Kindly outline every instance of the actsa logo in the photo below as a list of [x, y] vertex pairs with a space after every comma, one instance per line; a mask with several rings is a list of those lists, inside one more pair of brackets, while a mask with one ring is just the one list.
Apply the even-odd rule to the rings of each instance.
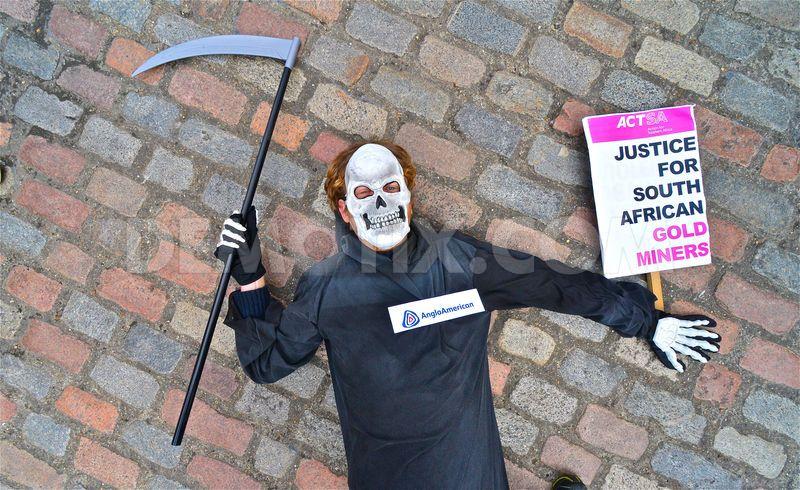
[[402, 327], [407, 328], [411, 328], [415, 326], [420, 322], [420, 318], [414, 311], [406, 310], [403, 315]]

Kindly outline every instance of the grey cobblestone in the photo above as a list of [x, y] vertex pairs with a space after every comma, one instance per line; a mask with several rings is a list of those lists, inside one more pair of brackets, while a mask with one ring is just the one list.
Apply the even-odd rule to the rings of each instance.
[[89, 3], [92, 9], [99, 11], [135, 31], [140, 32], [150, 12], [150, 3], [146, 0], [90, 0]]
[[12, 32], [9, 36], [3, 54], [3, 58], [5, 62], [37, 77], [44, 80], [53, 80], [58, 66], [59, 56], [59, 52], [55, 49], [49, 46], [43, 47], [28, 38]]
[[753, 269], [770, 280], [777, 285], [787, 288], [796, 294], [800, 295], [800, 256], [788, 250], [783, 249], [773, 242], [765, 242], [758, 250], [753, 260]]
[[92, 235], [98, 244], [114, 254], [119, 255], [136, 253], [141, 242], [141, 235], [125, 220], [114, 218], [102, 218], [93, 223]]
[[426, 17], [437, 17], [441, 14], [447, 0], [385, 0], [390, 4], [411, 14]]
[[[242, 202], [245, 196], [246, 190], [244, 186], [218, 175], [213, 175], [209, 180], [203, 194], [202, 198], [204, 203], [219, 214], [227, 216], [235, 211], [240, 210]], [[254, 201], [254, 206], [262, 212], [270, 202], [268, 198], [260, 194], [256, 194]]]
[[190, 187], [194, 174], [194, 167], [191, 159], [177, 156], [171, 153], [159, 146], [154, 150], [153, 155], [143, 174], [145, 179], [159, 184], [171, 191], [176, 192], [185, 191]]
[[[193, 304], [184, 301], [180, 301], [176, 304], [174, 313], [169, 325], [173, 331], [191, 337], [199, 342], [202, 338], [204, 333], [207, 320], [209, 316], [209, 312], [198, 307]], [[229, 328], [221, 328], [216, 330], [211, 345], [211, 349], [224, 356], [236, 358], [235, 349], [235, 334], [233, 330]], [[236, 207], [240, 208], [241, 202]], [[225, 214], [230, 214], [232, 210]]]
[[551, 22], [559, 4], [558, 0], [496, 0], [497, 3], [502, 6], [518, 13], [526, 17], [536, 23], [545, 24]]
[[345, 455], [340, 426], [307, 410], [302, 416], [295, 433], [296, 439], [310, 446], [340, 464], [344, 461]]
[[[264, 63], [262, 58], [232, 57], [232, 65], [237, 75], [242, 79], [254, 85], [263, 92], [271, 97], [275, 95], [283, 69], [282, 65], [275, 63]], [[306, 81], [302, 68], [296, 68], [293, 71], [287, 87], [284, 99], [285, 102], [292, 102], [297, 101], [304, 86]]]
[[0, 376], [5, 384], [25, 391], [35, 398], [41, 400], [45, 398], [54, 384], [53, 378], [47, 371], [24, 362], [20, 359], [10, 354], [4, 354], [0, 360]]
[[310, 111], [324, 121], [340, 131], [360, 135], [365, 138], [378, 137], [383, 136], [386, 126], [387, 112], [383, 109], [367, 102], [352, 98], [337, 87], [329, 84], [320, 84], [308, 104]]
[[58, 456], [64, 456], [69, 442], [70, 432], [69, 427], [58, 423], [50, 416], [34, 413], [30, 413], [26, 418], [22, 428], [26, 439], [34, 445], [39, 447], [49, 453]]
[[70, 133], [83, 112], [83, 109], [67, 100], [60, 100], [57, 96], [50, 94], [35, 86], [30, 86], [18, 100], [14, 108], [14, 114], [25, 122], [59, 135], [64, 136]]
[[133, 421], [124, 428], [121, 438], [139, 454], [146, 459], [160, 466], [170, 469], [175, 468], [180, 462], [180, 456], [184, 446], [171, 446], [171, 435], [150, 425], [143, 421]]
[[727, 107], [744, 115], [751, 118], [760, 124], [778, 131], [786, 131], [797, 109], [795, 104], [791, 100], [766, 86], [754, 81], [739, 73], [731, 73], [729, 79], [720, 93], [720, 98]]
[[602, 68], [600, 61], [582, 54], [572, 49], [565, 44], [549, 36], [538, 36], [535, 41], [529, 56], [529, 62], [532, 68], [543, 78], [561, 88], [577, 95], [583, 96], [587, 95], [594, 80], [600, 75]]
[[757, 389], [746, 398], [744, 404], [742, 412], [746, 418], [770, 430], [775, 431], [792, 438], [800, 445], [800, 406], [786, 398], [763, 390]]
[[758, 0], [737, 0], [735, 7], [735, 11], [747, 14], [776, 26], [796, 32], [800, 31], [800, 12], [794, 0], [772, 0], [768, 1]]
[[648, 36], [644, 41], [635, 58], [635, 64], [641, 68], [660, 77], [670, 81], [682, 88], [707, 96], [711, 94], [714, 82], [718, 79], [720, 72], [719, 68], [705, 58], [694, 52], [672, 43]]
[[335, 395], [332, 383], [326, 390], [321, 406], [326, 412], [338, 417], [338, 413], [335, 399]]
[[171, 480], [161, 475], [154, 475], [150, 480], [147, 487], [148, 490], [189, 490], [189, 488], [173, 480]]
[[482, 80], [486, 72], [486, 66], [480, 58], [465, 50], [455, 46], [432, 35], [428, 35], [420, 46], [419, 59], [420, 64], [434, 77], [460, 87], [468, 87], [477, 83]]
[[477, 145], [509, 158], [514, 155], [523, 134], [522, 128], [496, 115], [490, 113], [473, 104], [468, 103], [459, 110], [455, 117], [455, 122], [458, 130]]
[[131, 167], [142, 145], [141, 141], [130, 134], [118, 128], [111, 122], [100, 117], [94, 116], [88, 120], [80, 137], [79, 146], [84, 149], [95, 153], [105, 159], [125, 167]]
[[650, 347], [641, 339], [634, 337], [623, 337], [617, 340], [614, 352], [615, 356], [618, 360], [641, 368], [653, 374], [661, 376], [677, 382], [677, 371], [666, 368], [657, 358]]
[[634, 415], [652, 418], [659, 423], [666, 434], [693, 444], [699, 443], [707, 422], [706, 418], [696, 413], [690, 401], [676, 396], [668, 392], [651, 388], [637, 381], [634, 385], [624, 403], [625, 408]]
[[540, 134], [536, 136], [532, 142], [527, 158], [528, 163], [533, 166], [536, 172], [543, 176], [566, 184], [587, 187], [591, 185], [590, 173], [588, 156], [578, 151], [571, 149], [544, 135]]
[[261, 441], [256, 451], [254, 467], [260, 472], [275, 478], [284, 478], [295, 463], [298, 458], [299, 453], [294, 449], [280, 442], [271, 439], [267, 437], [262, 437]]
[[271, 153], [267, 157], [263, 171], [265, 183], [283, 193], [294, 198], [301, 198], [307, 186], [310, 175], [310, 172], [287, 157], [276, 153]]
[[700, 16], [699, 8], [692, 2], [688, 0], [654, 1], [626, 0], [621, 0], [622, 6], [635, 14], [669, 29], [685, 35], [693, 28], [698, 21]]
[[275, 383], [275, 385], [287, 390], [303, 398], [311, 398], [316, 393], [320, 386], [325, 375], [325, 371], [317, 366], [310, 364], [306, 364], [288, 376]]
[[520, 456], [525, 456], [533, 446], [539, 431], [535, 425], [524, 418], [506, 409], [496, 409], [496, 417], [502, 444]]
[[106, 308], [93, 299], [80, 292], [75, 291], [71, 294], [62, 314], [62, 319], [66, 325], [94, 339], [107, 342], [111, 339], [114, 330], [119, 321], [119, 316], [114, 312]]
[[660, 487], [654, 482], [633, 472], [622, 466], [615, 464], [611, 466], [607, 475], [602, 490], [630, 489], [643, 490], [659, 490]]
[[666, 103], [666, 94], [659, 86], [623, 70], [614, 70], [607, 76], [601, 95], [603, 100], [629, 111], [639, 111], [661, 107]]
[[154, 401], [159, 388], [158, 384], [152, 376], [134, 367], [120, 361], [108, 355], [102, 355], [89, 375], [102, 389], [113, 396], [134, 407], [142, 410], [150, 407]]
[[288, 419], [290, 404], [290, 399], [269, 390], [265, 386], [247, 382], [242, 396], [236, 404], [236, 410], [260, 420], [266, 419], [269, 423], [275, 425], [285, 425]]
[[613, 365], [602, 359], [586, 352], [579, 348], [575, 348], [567, 354], [559, 369], [560, 376], [569, 384], [599, 397], [605, 397], [610, 395], [627, 375], [622, 367]]
[[478, 179], [478, 192], [483, 198], [502, 206], [515, 210], [541, 221], [548, 221], [559, 215], [563, 194], [520, 176], [517, 172], [503, 165], [490, 165]]
[[0, 211], [0, 245], [32, 257], [39, 256], [46, 243], [46, 238], [36, 227], [4, 211]]
[[157, 135], [165, 138], [169, 138], [176, 126], [180, 113], [177, 105], [172, 103], [165, 99], [153, 96], [142, 96], [136, 93], [129, 93], [126, 97], [123, 108], [123, 114], [126, 120], [144, 128], [149, 131]]
[[511, 319], [505, 322], [500, 340], [500, 345], [502, 349], [511, 354], [525, 358], [539, 365], [545, 364], [549, 359], [555, 347], [555, 342], [553, 338], [538, 328], [533, 326], [527, 325], [523, 322], [518, 320]]
[[711, 14], [702, 33], [699, 38], [700, 42], [720, 54], [736, 60], [748, 60], [762, 48], [766, 41], [766, 36], [763, 32], [744, 24], [717, 14]]
[[369, 59], [363, 51], [352, 46], [351, 42], [345, 42], [331, 36], [326, 35], [321, 37], [315, 42], [311, 51], [305, 61], [328, 77], [348, 85], [355, 83], [360, 76], [359, 72], [365, 69]]
[[190, 40], [209, 36], [213, 34], [209, 29], [202, 28], [190, 20], [175, 14], [169, 13], [158, 16], [153, 29], [154, 34], [160, 41], [168, 46], [172, 46]]
[[698, 489], [708, 489], [729, 490], [742, 488], [743, 484], [742, 480], [732, 473], [726, 470], [717, 464], [706, 459], [695, 453], [670, 444], [665, 444], [656, 451], [651, 461], [652, 468], [658, 473], [667, 478], [677, 481], [685, 488]]
[[502, 16], [497, 12], [471, 0], [467, 0], [459, 4], [449, 21], [447, 27], [450, 32], [459, 37], [479, 46], [506, 54], [515, 55], [521, 47], [528, 30], [523, 26]]
[[784, 47], [775, 49], [768, 65], [768, 69], [771, 74], [788, 82], [798, 88], [800, 88], [800, 50], [790, 47]]
[[252, 164], [253, 148], [244, 140], [215, 126], [198, 119], [192, 117], [181, 126], [179, 133], [179, 142], [187, 149], [196, 152], [214, 162], [233, 167], [242, 168], [247, 167]]
[[132, 327], [123, 341], [123, 349], [129, 358], [145, 365], [157, 372], [164, 374], [169, 374], [174, 370], [181, 358], [183, 349], [180, 343], [159, 332], [139, 323]]
[[704, 172], [704, 183], [706, 194], [711, 201], [720, 205], [746, 221], [756, 227], [769, 232], [777, 232], [788, 227], [794, 218], [796, 211], [789, 199], [767, 187], [755, 182], [749, 181], [726, 172], [716, 167], [705, 167]]
[[21, 324], [23, 316], [22, 308], [15, 304], [10, 304], [0, 300], [0, 338], [9, 340], [14, 338]]
[[570, 421], [574, 415], [577, 408], [577, 399], [550, 384], [532, 376], [521, 378], [510, 397], [511, 401], [515, 406], [536, 418], [559, 425], [563, 425]]
[[419, 77], [396, 71], [386, 67], [381, 67], [378, 73], [369, 84], [372, 90], [385, 98], [391, 104], [402, 110], [407, 111], [435, 122], [442, 122], [450, 103], [449, 96], [443, 91], [421, 81]]
[[606, 326], [576, 315], [569, 315], [543, 310], [542, 315], [547, 319], [559, 326], [575, 337], [592, 341], [593, 342], [601, 342], [606, 336], [609, 330]]
[[486, 94], [494, 103], [507, 110], [527, 115], [543, 117], [548, 113], [553, 101], [553, 96], [551, 92], [532, 80], [518, 76], [506, 71], [498, 71], [492, 78], [487, 89]]
[[714, 441], [714, 449], [734, 459], [742, 461], [755, 468], [758, 473], [768, 478], [773, 479], [779, 475], [785, 465], [787, 458], [783, 447], [775, 443], [766, 441], [758, 436], [740, 434], [734, 427], [724, 427], [716, 435]]
[[346, 31], [352, 36], [382, 51], [398, 55], [403, 55], [417, 32], [417, 27], [403, 18], [385, 11], [370, 3], [357, 2], [345, 26]]

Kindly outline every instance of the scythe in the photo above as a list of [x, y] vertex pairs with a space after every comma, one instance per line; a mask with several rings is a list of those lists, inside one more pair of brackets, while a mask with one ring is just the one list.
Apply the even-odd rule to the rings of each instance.
[[[218, 55], [242, 55], [272, 58], [284, 62], [284, 67], [255, 162], [240, 213], [244, 216], [252, 204], [285, 92], [301, 43], [299, 38], [285, 39], [246, 35], [222, 35], [197, 39], [176, 45], [154, 55], [133, 72], [132, 76], [173, 61], [199, 56]], [[177, 447], [181, 444], [214, 333], [224, 296], [229, 282], [234, 255], [230, 254], [218, 282], [212, 307], [173, 437], [172, 445]]]

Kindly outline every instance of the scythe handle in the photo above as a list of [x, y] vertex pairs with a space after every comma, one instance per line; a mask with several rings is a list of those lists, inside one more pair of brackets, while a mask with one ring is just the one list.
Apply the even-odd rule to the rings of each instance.
[[[190, 380], [172, 441], [173, 446], [181, 445], [184, 434], [214, 333], [217, 321], [229, 282], [234, 255], [230, 254], [227, 259], [215, 293], [213, 305], [207, 323], [205, 331]], [[244, 216], [252, 204], [280, 109], [292, 68], [287, 59], [279, 84], [278, 88], [261, 142], [240, 213]], [[293, 65], [294, 55], [291, 59]], [[299, 40], [297, 42], [299, 48]]]

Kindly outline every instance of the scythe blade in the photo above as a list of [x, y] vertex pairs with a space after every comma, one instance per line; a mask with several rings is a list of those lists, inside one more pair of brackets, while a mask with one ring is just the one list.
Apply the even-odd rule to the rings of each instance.
[[[240, 55], [266, 57], [283, 61], [288, 68], [293, 68], [296, 54], [299, 47], [299, 39], [286, 39], [248, 35], [220, 35], [191, 40], [171, 47], [156, 54], [147, 60], [130, 75], [135, 76], [145, 71], [170, 62], [191, 57], [214, 55]], [[293, 47], [296, 42], [297, 47]]]

